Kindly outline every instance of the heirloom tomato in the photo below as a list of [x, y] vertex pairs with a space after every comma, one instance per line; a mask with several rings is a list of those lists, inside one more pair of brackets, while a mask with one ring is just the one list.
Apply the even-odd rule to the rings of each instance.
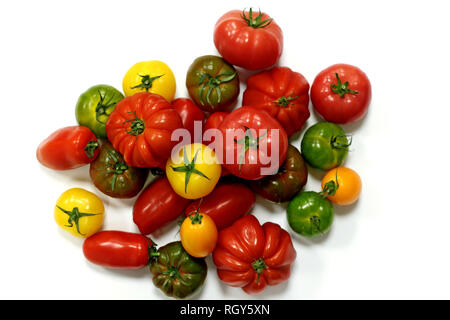
[[178, 98], [172, 101], [172, 105], [179, 115], [182, 121], [184, 128], [188, 130], [191, 136], [191, 143], [196, 142], [202, 142], [200, 141], [194, 141], [195, 135], [194, 128], [195, 122], [200, 122], [200, 127], [201, 129], [205, 118], [203, 111], [197, 107], [193, 101], [187, 98]]
[[195, 59], [188, 70], [186, 78], [186, 85], [190, 96], [199, 107], [203, 110], [209, 112], [223, 111], [229, 109], [237, 99], [240, 90], [238, 74], [234, 67], [218, 56], [207, 55]]
[[133, 220], [141, 233], [147, 235], [152, 233], [175, 219], [181, 215], [183, 211], [190, 201], [178, 195], [172, 188], [166, 177], [161, 177], [151, 183], [138, 197], [133, 207]]
[[217, 241], [218, 233], [216, 225], [211, 217], [200, 212], [198, 207], [197, 209], [189, 213], [182, 223], [180, 229], [180, 236], [183, 247], [189, 254], [195, 257], [205, 257], [211, 253], [214, 249]]
[[180, 117], [172, 105], [159, 95], [145, 92], [142, 92], [126, 98], [119, 102], [107, 121], [106, 128], [108, 139], [116, 150], [122, 154], [127, 164], [134, 167], [163, 167], [173, 148], [177, 142], [170, 139], [173, 131], [183, 126]]
[[307, 129], [301, 141], [301, 151], [304, 158], [312, 167], [323, 170], [329, 170], [338, 166], [343, 163], [348, 153], [348, 149], [351, 143], [351, 137], [345, 134], [344, 130], [339, 125], [328, 122], [319, 122]]
[[[213, 112], [207, 119], [204, 126], [203, 135], [203, 143], [209, 147], [216, 151], [215, 140], [214, 130], [218, 130], [218, 128], [225, 118], [229, 113], [227, 112]], [[226, 176], [230, 174], [226, 168], [222, 164], [221, 176]]]
[[106, 139], [107, 135], [106, 134], [105, 125], [110, 115], [115, 108], [118, 102], [122, 100], [124, 97], [122, 93], [113, 87], [108, 85], [97, 85], [91, 87], [79, 96], [77, 103], [75, 112], [77, 121], [80, 125], [88, 127], [98, 138]]
[[362, 118], [367, 112], [371, 99], [371, 84], [366, 74], [361, 70], [355, 66], [344, 64], [337, 64], [327, 68], [319, 73], [316, 77], [311, 88], [311, 101], [316, 111], [327, 121], [342, 124], [346, 124], [354, 122]]
[[109, 142], [105, 141], [101, 146], [100, 153], [96, 160], [90, 164], [90, 169], [89, 171], [91, 179], [96, 187], [105, 194], [115, 198], [131, 198], [137, 195], [144, 185], [148, 175], [148, 169], [132, 167], [126, 164], [121, 154], [115, 150]]
[[274, 65], [279, 59], [282, 53], [283, 47], [283, 34], [281, 29], [271, 17], [264, 13], [256, 13], [250, 8], [249, 11], [232, 10], [223, 15], [216, 23], [214, 31], [214, 43], [221, 56], [227, 61], [232, 64], [246, 69], [253, 70], [268, 68]]
[[233, 225], [220, 231], [216, 248], [213, 253], [213, 261], [217, 268], [217, 272], [220, 280], [233, 287], [241, 287], [247, 294], [254, 294], [262, 292], [268, 286], [273, 286], [285, 281], [289, 278], [290, 274], [291, 265], [296, 258], [296, 252], [293, 246], [291, 238], [288, 232], [281, 228], [278, 224], [267, 222], [261, 226], [257, 219], [252, 215], [246, 215], [233, 223]]
[[244, 106], [235, 110], [228, 115], [219, 127], [222, 134], [223, 165], [231, 174], [247, 180], [256, 180], [266, 176], [277, 172], [280, 166], [284, 161], [286, 156], [288, 145], [288, 139], [285, 131], [278, 121], [265, 111], [251, 107]]
[[327, 199], [334, 203], [338, 205], [349, 205], [355, 203], [358, 199], [361, 193], [362, 187], [362, 182], [360, 176], [353, 170], [349, 168], [343, 167], [338, 167], [331, 170], [326, 173], [322, 180], [322, 188], [325, 188], [327, 184], [333, 183], [338, 187], [334, 195], [328, 195]]
[[309, 101], [309, 86], [308, 82], [301, 74], [286, 67], [277, 67], [251, 76], [247, 82], [247, 88], [244, 93], [243, 98], [243, 105], [264, 109], [281, 123], [289, 137], [301, 129], [310, 115], [308, 107]]
[[123, 88], [124, 92], [127, 97], [139, 92], [148, 92], [157, 94], [163, 97], [170, 102], [173, 100], [176, 89], [176, 84], [175, 77], [171, 69], [162, 61], [153, 60], [151, 61], [145, 61], [136, 63], [128, 70], [123, 79]]
[[67, 170], [80, 167], [90, 163], [95, 160], [99, 152], [99, 143], [96, 137], [90, 129], [83, 126], [68, 126], [60, 129], [54, 132], [43, 141], [39, 145], [36, 152], [36, 157], [41, 164], [49, 168], [56, 170]]
[[98, 231], [102, 227], [104, 216], [104, 205], [100, 198], [93, 193], [80, 188], [73, 188], [66, 191], [58, 198], [54, 211], [54, 217], [57, 224], [64, 230], [75, 236], [85, 238], [90, 236]]
[[250, 185], [255, 192], [264, 198], [277, 203], [285, 202], [291, 200], [306, 185], [307, 181], [308, 173], [306, 164], [298, 150], [291, 145], [289, 145], [285, 161], [276, 174], [257, 180], [250, 182]]
[[221, 166], [218, 161], [213, 150], [203, 144], [195, 143], [183, 147], [173, 156], [167, 161], [166, 170], [167, 177], [172, 187], [177, 194], [188, 199], [197, 199], [205, 196], [212, 192], [218, 181], [221, 175]]
[[199, 289], [203, 284], [207, 275], [207, 266], [204, 258], [196, 258], [189, 255], [183, 247], [180, 241], [172, 242], [158, 249], [158, 255], [154, 261], [150, 264], [150, 271], [153, 275], [153, 284], [168, 296], [180, 299], [188, 297]]
[[218, 230], [220, 230], [231, 225], [233, 222], [251, 211], [255, 203], [255, 195], [247, 186], [239, 182], [221, 180], [210, 194], [203, 198], [192, 202], [185, 208], [186, 217], [198, 209], [202, 213], [212, 218]]
[[122, 269], [139, 269], [147, 266], [157, 255], [155, 246], [150, 239], [140, 234], [118, 231], [100, 231], [89, 237], [83, 242], [83, 252], [87, 260], [93, 263], [104, 267]]

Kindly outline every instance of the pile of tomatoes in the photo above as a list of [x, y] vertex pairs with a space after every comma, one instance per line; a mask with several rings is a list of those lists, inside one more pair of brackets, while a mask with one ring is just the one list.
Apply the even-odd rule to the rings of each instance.
[[[339, 125], [355, 122], [366, 114], [371, 98], [371, 85], [365, 73], [353, 65], [337, 64], [319, 72], [311, 87], [305, 77], [287, 67], [274, 66], [282, 55], [283, 37], [281, 29], [269, 15], [251, 10], [234, 10], [223, 15], [214, 26], [214, 43], [221, 56], [205, 55], [194, 60], [186, 74], [186, 85], [190, 98], [174, 98], [176, 89], [174, 73], [164, 62], [154, 60], [135, 63], [123, 77], [123, 93], [108, 85], [96, 85], [81, 94], [76, 104], [75, 112], [78, 125], [59, 129], [42, 142], [37, 149], [37, 158], [42, 165], [55, 170], [68, 170], [89, 164], [91, 181], [99, 191], [113, 198], [137, 198], [132, 209], [133, 220], [141, 233], [132, 233], [114, 230], [101, 230], [105, 212], [102, 200], [92, 192], [79, 188], [72, 188], [61, 194], [55, 205], [54, 216], [58, 225], [75, 236], [84, 238], [83, 253], [90, 262], [109, 268], [136, 269], [148, 267], [153, 275], [153, 283], [167, 295], [177, 298], [187, 297], [201, 287], [207, 276], [205, 257], [211, 255], [221, 281], [251, 294], [262, 292], [268, 286], [274, 286], [288, 279], [296, 254], [289, 232], [272, 222], [261, 224], [251, 212], [255, 202], [255, 194], [275, 203], [288, 202], [287, 218], [291, 231], [306, 237], [321, 236], [330, 229], [333, 219], [333, 205], [349, 205], [358, 200], [362, 186], [361, 179], [354, 170], [342, 166], [353, 138]], [[181, 216], [179, 240], [159, 247], [148, 236]], [[289, 137], [302, 130], [310, 114], [309, 107], [310, 97], [314, 109], [324, 120], [313, 125], [305, 131], [299, 147], [289, 144]], [[325, 171], [320, 191], [302, 191], [308, 179], [308, 166]], [[240, 92], [239, 68], [257, 71], [248, 78], [240, 107], [235, 106]], [[156, 177], [143, 191], [150, 172]], [[219, 155], [234, 155], [225, 162]]]

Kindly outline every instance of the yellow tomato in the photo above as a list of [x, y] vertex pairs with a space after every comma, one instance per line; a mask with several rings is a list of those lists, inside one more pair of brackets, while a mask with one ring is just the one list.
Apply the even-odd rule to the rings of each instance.
[[362, 182], [360, 177], [354, 170], [344, 167], [337, 167], [327, 172], [324, 177], [322, 181], [322, 188], [325, 188], [326, 184], [333, 181], [337, 187], [334, 195], [327, 196], [327, 199], [334, 203], [338, 205], [349, 205], [355, 203], [358, 199], [360, 195], [362, 188]]
[[97, 232], [101, 228], [104, 217], [104, 205], [100, 198], [93, 193], [80, 188], [73, 188], [66, 191], [58, 198], [54, 211], [54, 217], [56, 222], [61, 228], [75, 236], [85, 238]]
[[218, 237], [218, 230], [213, 220], [209, 216], [196, 211], [195, 214], [188, 216], [183, 222], [180, 229], [180, 235], [182, 246], [191, 256], [200, 258], [205, 257], [211, 253], [215, 248]]
[[188, 199], [197, 199], [205, 196], [212, 192], [220, 177], [221, 173], [221, 167], [213, 150], [206, 146], [200, 143], [195, 143], [183, 147], [175, 156], [168, 159], [166, 166], [166, 174], [170, 184], [176, 193], [181, 196]]
[[158, 94], [164, 97], [167, 101], [171, 102], [174, 97], [176, 89], [176, 83], [174, 75], [171, 69], [163, 62], [155, 60], [147, 61], [139, 62], [132, 66], [125, 75], [123, 79], [123, 91], [127, 97], [139, 92], [148, 92]]

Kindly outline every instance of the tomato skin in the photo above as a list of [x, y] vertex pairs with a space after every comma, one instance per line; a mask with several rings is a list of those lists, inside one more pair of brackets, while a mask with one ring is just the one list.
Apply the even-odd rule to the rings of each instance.
[[309, 100], [309, 83], [301, 74], [286, 67], [275, 67], [275, 68], [253, 75], [247, 80], [247, 88], [244, 93], [242, 105], [251, 106], [265, 110], [280, 122], [289, 137], [301, 129], [309, 117], [310, 113], [308, 108]]
[[147, 266], [150, 259], [149, 252], [152, 248], [153, 244], [150, 239], [140, 234], [118, 231], [101, 231], [85, 239], [83, 246], [83, 252], [87, 260], [93, 263], [104, 267], [120, 269], [139, 269]]
[[176, 145], [177, 141], [171, 141], [171, 135], [173, 131], [183, 126], [182, 122], [180, 117], [171, 104], [161, 96], [152, 93], [142, 92], [125, 98], [117, 104], [116, 108], [111, 114], [106, 124], [106, 130], [108, 139], [116, 150], [122, 154], [127, 164], [134, 167], [164, 167], [166, 160], [170, 156], [172, 148]]
[[251, 181], [250, 185], [254, 191], [262, 197], [273, 202], [278, 203], [289, 201], [306, 185], [308, 174], [306, 163], [298, 150], [293, 146], [289, 144], [286, 160], [275, 175], [265, 177], [259, 180]]
[[178, 195], [172, 188], [166, 177], [162, 177], [151, 183], [138, 197], [133, 208], [133, 220], [142, 234], [146, 235], [150, 234], [179, 217], [190, 201]]
[[107, 138], [105, 127], [105, 125], [109, 116], [112, 112], [119, 101], [120, 101], [125, 97], [122, 93], [113, 87], [108, 85], [94, 85], [80, 95], [77, 102], [75, 112], [77, 121], [80, 125], [88, 127], [98, 138], [103, 139]]
[[229, 181], [220, 181], [212, 192], [201, 200], [195, 200], [188, 205], [185, 210], [186, 216], [190, 216], [197, 208], [202, 213], [207, 215], [212, 218], [218, 230], [220, 230], [231, 225], [235, 221], [251, 211], [254, 206], [256, 199], [254, 193], [245, 185], [239, 182]]
[[[256, 28], [249, 26], [242, 16], [244, 12], [237, 10], [233, 10], [224, 14], [217, 22], [214, 29], [214, 43], [221, 56], [227, 61], [234, 65], [250, 70], [255, 70], [267, 68], [273, 66], [279, 59], [282, 53], [283, 47], [283, 34], [281, 29], [272, 19], [271, 23], [264, 27]], [[263, 21], [271, 18], [263, 12], [261, 19]], [[249, 17], [249, 11], [244, 11], [245, 16]], [[253, 13], [255, 18], [259, 13]]]
[[[372, 93], [370, 81], [365, 73], [360, 69], [354, 66], [346, 64], [335, 64], [321, 71], [315, 78], [311, 88], [311, 100], [314, 107], [319, 114], [327, 121], [342, 124], [348, 124], [361, 119], [367, 112], [371, 99]], [[341, 83], [348, 82], [348, 88], [359, 93], [347, 93], [342, 97], [337, 93], [333, 92], [331, 86], [338, 84], [336, 75], [337, 73]]]
[[185, 218], [180, 228], [180, 234], [181, 242], [184, 248], [191, 256], [199, 258], [208, 256], [214, 249], [217, 241], [218, 231], [213, 219], [209, 216], [196, 211], [196, 213]]
[[327, 197], [328, 200], [338, 205], [350, 205], [356, 202], [361, 194], [362, 186], [362, 182], [360, 177], [357, 172], [349, 168], [343, 167], [338, 167], [331, 170], [326, 173], [322, 180], [322, 188], [325, 188], [325, 184], [331, 181], [337, 182], [338, 187], [335, 194]]
[[[210, 112], [225, 111], [229, 110], [237, 99], [240, 90], [239, 79], [239, 75], [233, 66], [220, 57], [211, 55], [207, 55], [196, 58], [189, 68], [186, 77], [186, 86], [191, 98], [203, 111]], [[212, 83], [209, 82], [215, 79]]]
[[[270, 174], [263, 174], [260, 169], [273, 167], [275, 173], [284, 161], [286, 157], [288, 146], [288, 140], [286, 132], [279, 122], [271, 116], [266, 111], [246, 106], [244, 106], [233, 111], [227, 116], [219, 127], [223, 137], [222, 145], [223, 151], [223, 165], [231, 174], [247, 180], [256, 180]], [[263, 164], [259, 155], [260, 150], [259, 146], [249, 148], [244, 154], [245, 148], [243, 144], [236, 141], [244, 142], [245, 137], [250, 133], [255, 140], [258, 134], [259, 144], [263, 143], [267, 144], [266, 150], [262, 151], [271, 161], [267, 164]], [[278, 145], [274, 147], [276, 151], [276, 155], [272, 155], [272, 142], [277, 134], [279, 139]], [[227, 143], [227, 135], [235, 134], [235, 141], [231, 143]], [[231, 162], [226, 160], [228, 155], [234, 156]], [[246, 126], [249, 130], [245, 131]], [[272, 159], [277, 156], [278, 159]]]
[[216, 248], [213, 253], [213, 261], [217, 268], [217, 272], [220, 280], [233, 287], [241, 287], [247, 294], [256, 294], [264, 291], [267, 285], [273, 286], [285, 281], [289, 278], [291, 265], [296, 258], [296, 252], [293, 246], [291, 238], [288, 232], [275, 223], [267, 222], [261, 226], [257, 219], [252, 215], [246, 215], [233, 223], [233, 225], [220, 231]]
[[205, 116], [201, 109], [197, 107], [193, 101], [187, 98], [178, 98], [172, 101], [172, 105], [179, 115], [183, 123], [183, 127], [189, 131], [191, 136], [191, 143], [195, 142], [194, 141], [194, 125], [195, 121], [200, 121], [203, 125], [204, 119], [205, 121]]
[[[82, 126], [70, 126], [59, 129], [51, 134], [51, 135], [41, 142], [36, 151], [36, 157], [41, 164], [51, 169], [58, 170], [65, 170], [74, 169], [90, 163], [95, 160], [99, 153], [98, 146], [98, 141], [93, 132], [86, 127]], [[88, 150], [85, 151], [89, 143], [92, 144], [92, 154], [89, 154]]]
[[[307, 191], [299, 194], [290, 202], [287, 208], [287, 217], [290, 227], [297, 233], [305, 237], [315, 237], [324, 234], [329, 231], [333, 221], [334, 211], [332, 204], [319, 193], [311, 191]], [[314, 217], [319, 220], [314, 221]]]
[[[203, 131], [204, 137], [204, 144], [212, 147], [212, 145], [215, 141], [215, 137], [213, 136], [212, 135], [210, 140], [208, 136], [208, 141], [206, 141], [205, 136], [206, 131], [210, 129], [218, 129], [220, 125], [228, 114], [230, 113], [226, 112], [213, 112], [207, 119], [205, 123]], [[230, 174], [228, 170], [222, 165], [222, 169], [221, 176], [226, 176]], [[215, 149], [215, 145], [213, 149], [214, 151]]]
[[329, 170], [338, 166], [343, 163], [348, 153], [349, 141], [343, 129], [337, 124], [329, 122], [319, 122], [307, 129], [301, 141], [301, 151], [304, 158], [312, 167], [323, 170]]
[[138, 168], [127, 165], [123, 159], [122, 155], [116, 151], [108, 141], [106, 141], [101, 144], [100, 153], [96, 159], [96, 160], [91, 163], [89, 172], [91, 180], [99, 190], [109, 196], [116, 198], [131, 198], [137, 195], [144, 185], [148, 175], [148, 169], [144, 168]]

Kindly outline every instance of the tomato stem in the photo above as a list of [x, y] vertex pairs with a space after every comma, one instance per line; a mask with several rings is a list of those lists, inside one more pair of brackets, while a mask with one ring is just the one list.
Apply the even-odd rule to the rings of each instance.
[[287, 97], [283, 96], [282, 97], [278, 99], [275, 103], [279, 105], [279, 106], [286, 107], [293, 104], [291, 101], [296, 99], [299, 97], [297, 96], [293, 97], [291, 96]]
[[134, 118], [132, 118], [125, 120], [122, 124], [124, 128], [127, 122], [131, 122], [130, 129], [132, 130], [126, 131], [126, 132], [131, 135], [136, 136], [140, 135], [145, 129], [145, 125], [144, 121], [138, 118], [136, 114], [136, 111], [131, 111], [127, 113], [131, 113], [134, 114]]
[[113, 151], [107, 150], [108, 155], [112, 158], [113, 162], [109, 168], [111, 173], [113, 173], [113, 177], [111, 186], [111, 190], [114, 191], [117, 178], [117, 176], [123, 174], [127, 169], [128, 171], [128, 166], [125, 162], [117, 152], [118, 151], [112, 150]]
[[83, 217], [89, 216], [93, 216], [101, 214], [101, 213], [94, 214], [92, 213], [84, 213], [79, 211], [78, 207], [74, 207], [71, 211], [66, 210], [58, 206], [56, 206], [56, 207], [69, 216], [66, 227], [73, 227], [73, 224], [75, 224], [77, 231], [79, 234], [84, 236], [86, 234], [82, 234], [79, 229], [79, 219]]
[[210, 180], [205, 174], [195, 168], [195, 164], [198, 154], [201, 149], [198, 149], [195, 154], [193, 160], [192, 158], [192, 163], [187, 157], [186, 149], [184, 146], [183, 153], [184, 161], [184, 165], [179, 167], [175, 167], [171, 166], [172, 170], [175, 172], [184, 172], [185, 174], [185, 193], [187, 193], [187, 189], [190, 178], [192, 174], [196, 174], [201, 176], [209, 180]]
[[335, 195], [339, 187], [338, 179], [337, 177], [337, 173], [338, 169], [336, 169], [336, 174], [335, 181], [333, 180], [328, 181], [324, 186], [323, 191], [319, 193], [323, 198], [327, 198], [326, 197]]
[[116, 102], [112, 102], [115, 97], [115, 93], [112, 94], [106, 102], [105, 100], [106, 96], [103, 95], [99, 89], [98, 93], [100, 97], [100, 100], [97, 105], [95, 110], [96, 114], [96, 120], [102, 124], [106, 124], [106, 121], [102, 121], [100, 120], [100, 116], [104, 115], [109, 116], [112, 111], [108, 112], [109, 109], [113, 107], [118, 103]]
[[94, 141], [89, 141], [86, 145], [84, 149], [84, 151], [88, 158], [92, 159], [94, 155], [95, 150], [99, 147], [99, 144], [97, 140], [92, 140]]
[[208, 90], [206, 94], [206, 101], [210, 106], [214, 105], [211, 103], [210, 96], [213, 90], [215, 90], [217, 95], [217, 106], [221, 101], [221, 91], [218, 87], [222, 84], [230, 81], [234, 79], [237, 73], [235, 72], [224, 72], [219, 74], [215, 77], [213, 77], [208, 73], [203, 73], [200, 79], [199, 86], [202, 85], [199, 92], [200, 103], [205, 106], [205, 102], [203, 96], [204, 89], [208, 86]]
[[244, 126], [245, 132], [245, 134], [243, 138], [239, 140], [235, 139], [234, 138], [234, 142], [238, 144], [242, 144], [244, 149], [240, 156], [239, 163], [239, 172], [241, 168], [241, 166], [244, 162], [244, 158], [246, 153], [249, 149], [258, 149], [260, 139], [264, 137], [267, 133], [267, 131], [262, 135], [256, 138], [254, 137], [248, 127]]
[[342, 83], [338, 75], [338, 73], [335, 73], [335, 75], [337, 79], [337, 84], [331, 84], [330, 86], [332, 91], [337, 94], [342, 98], [348, 93], [354, 94], [358, 94], [359, 92], [348, 88], [349, 82], [347, 81], [344, 83]]
[[273, 20], [272, 18], [264, 20], [262, 20], [263, 14], [262, 15], [260, 8], [259, 10], [259, 14], [257, 17], [253, 18], [253, 13], [252, 8], [249, 9], [248, 16], [247, 16], [245, 12], [245, 7], [244, 9], [241, 16], [245, 21], [247, 24], [249, 26], [256, 29], [259, 28], [263, 28], [268, 26]]
[[[339, 149], [347, 149], [352, 143], [352, 135], [347, 135], [343, 134], [345, 135], [340, 135], [331, 137], [330, 144], [332, 148]], [[345, 138], [345, 142], [341, 141]], [[349, 136], [350, 140], [348, 138]]]
[[131, 87], [131, 89], [141, 88], [145, 90], [147, 93], [152, 87], [154, 79], [155, 80], [165, 75], [163, 74], [158, 76], [152, 77], [149, 76], [151, 75], [138, 75], [142, 78], [141, 80], [141, 84]]
[[266, 264], [265, 263], [264, 258], [260, 258], [253, 261], [252, 266], [254, 270], [257, 274], [257, 283], [259, 283], [260, 276], [262, 273], [264, 269], [268, 268]]

